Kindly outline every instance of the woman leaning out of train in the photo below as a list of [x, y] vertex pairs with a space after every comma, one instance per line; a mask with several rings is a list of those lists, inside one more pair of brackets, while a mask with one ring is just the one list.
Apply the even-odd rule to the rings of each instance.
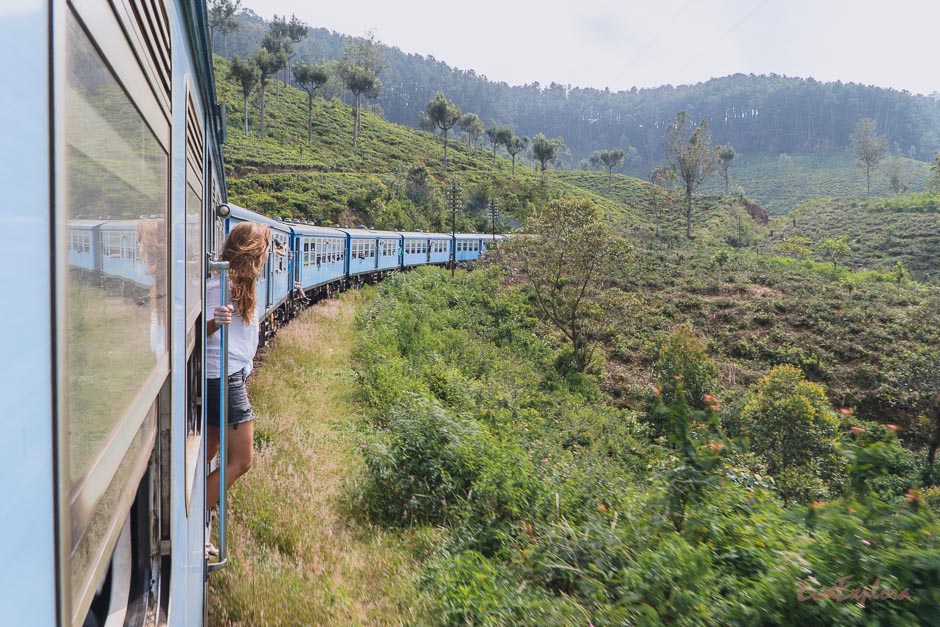
[[[220, 447], [219, 406], [221, 358], [219, 329], [224, 325], [229, 325], [228, 342], [228, 384], [226, 486], [230, 485], [251, 468], [253, 457], [253, 412], [247, 394], [245, 382], [251, 371], [258, 342], [259, 329], [256, 311], [256, 281], [260, 276], [271, 247], [271, 234], [268, 226], [243, 221], [234, 227], [224, 243], [221, 259], [229, 263], [229, 305], [220, 306], [220, 279], [216, 276], [207, 281], [207, 331], [206, 362], [208, 385], [206, 399], [208, 424], [207, 461], [214, 458]], [[213, 508], [219, 500], [219, 468], [208, 475], [206, 486], [206, 507]], [[209, 542], [207, 537], [206, 554], [216, 555], [217, 551]]]

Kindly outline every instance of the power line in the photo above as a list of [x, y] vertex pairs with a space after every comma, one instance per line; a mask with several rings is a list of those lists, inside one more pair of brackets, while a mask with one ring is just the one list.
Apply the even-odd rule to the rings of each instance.
[[[771, 0], [764, 0], [752, 10], [741, 20], [724, 33], [721, 38], [725, 39], [729, 36], [736, 30], [744, 24], [765, 5]], [[692, 57], [679, 71], [680, 73], [696, 62], [701, 60], [701, 57]]]
[[626, 65], [620, 73], [614, 77], [613, 82], [615, 82], [641, 58], [645, 52], [655, 44], [666, 31], [671, 24], [675, 22], [685, 9], [691, 4], [693, 0], [687, 0], [669, 20], [666, 27], [662, 28]]

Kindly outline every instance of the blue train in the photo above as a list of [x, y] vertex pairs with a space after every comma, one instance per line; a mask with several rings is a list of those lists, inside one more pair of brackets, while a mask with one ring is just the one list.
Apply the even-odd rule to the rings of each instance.
[[0, 417], [5, 434], [0, 440], [0, 504], [0, 606], [5, 625], [200, 625], [205, 623], [207, 576], [221, 565], [206, 562], [204, 391], [205, 286], [210, 263], [234, 222], [252, 220], [271, 225], [274, 250], [258, 286], [262, 341], [305, 305], [294, 285], [316, 298], [417, 265], [469, 261], [485, 252], [487, 236], [321, 228], [296, 222], [279, 222], [228, 204], [221, 149], [226, 117], [216, 98], [204, 0], [72, 0], [3, 3], [0, 17], [0, 84], [17, 87], [0, 92], [0, 119], [6, 120], [0, 186], [4, 191], [0, 228], [4, 298]]

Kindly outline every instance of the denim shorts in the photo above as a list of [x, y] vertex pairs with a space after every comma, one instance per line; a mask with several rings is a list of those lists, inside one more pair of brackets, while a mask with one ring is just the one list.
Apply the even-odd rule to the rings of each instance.
[[[227, 419], [229, 426], [237, 428], [237, 425], [253, 420], [255, 416], [248, 399], [245, 383], [246, 377], [244, 368], [235, 373], [228, 376], [228, 396]], [[220, 379], [207, 379], [207, 418], [209, 426], [218, 428], [219, 422]]]

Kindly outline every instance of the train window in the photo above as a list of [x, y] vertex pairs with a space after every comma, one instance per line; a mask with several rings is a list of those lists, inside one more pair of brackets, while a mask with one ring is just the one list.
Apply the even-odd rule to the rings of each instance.
[[86, 253], [90, 252], [90, 231], [81, 231], [72, 229], [70, 232], [70, 250], [79, 253]]
[[201, 221], [205, 175], [204, 168], [205, 155], [203, 127], [193, 97], [191, 87], [187, 86], [186, 122], [185, 126], [186, 160], [185, 239], [185, 301], [187, 330], [194, 325], [202, 310], [202, 225]]
[[[95, 258], [91, 271], [60, 276], [65, 292], [65, 360], [60, 366], [64, 403], [63, 428], [67, 434], [70, 509], [64, 528], [71, 553], [72, 614], [82, 615], [94, 592], [102, 555], [115, 523], [126, 515], [129, 490], [133, 492], [152, 448], [154, 401], [168, 373], [167, 329], [169, 317], [168, 294], [168, 123], [139, 66], [117, 58], [120, 76], [106, 63], [76, 17], [65, 7], [64, 67], [63, 120], [62, 160], [64, 176], [61, 210], [66, 220], [93, 219], [103, 223], [89, 243]], [[99, 37], [113, 45], [122, 40], [111, 32]]]

